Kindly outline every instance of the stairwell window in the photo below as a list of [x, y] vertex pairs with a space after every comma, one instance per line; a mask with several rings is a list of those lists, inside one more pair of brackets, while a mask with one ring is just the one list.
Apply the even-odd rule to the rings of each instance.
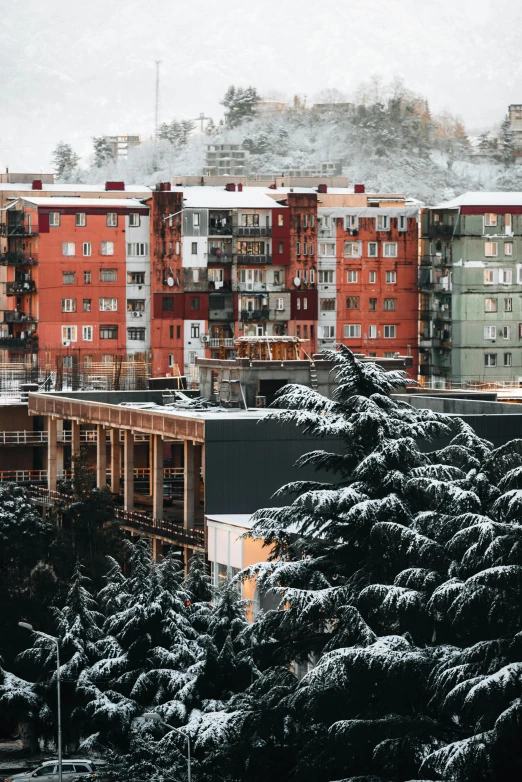
[[133, 242], [131, 243], [127, 243], [127, 255], [130, 256], [139, 257], [148, 255], [148, 243], [139, 243]]
[[114, 255], [114, 243], [112, 242], [102, 242], [101, 245], [101, 255], [107, 256], [111, 256]]
[[62, 281], [64, 285], [74, 285], [76, 281], [76, 274], [77, 273], [68, 271], [66, 272], [62, 272]]
[[76, 299], [70, 298], [65, 298], [67, 299], [62, 299], [62, 312], [67, 312], [69, 313], [76, 312]]
[[99, 311], [117, 311], [117, 305], [118, 301], [117, 298], [99, 298]]
[[145, 312], [145, 299], [128, 299], [127, 302], [127, 312]]
[[278, 226], [283, 226], [284, 224], [284, 215], [282, 214], [278, 214]]
[[136, 328], [132, 327], [127, 329], [127, 332], [129, 341], [145, 341], [145, 328]]
[[330, 339], [335, 338], [335, 326], [323, 326], [323, 338], [326, 339]]
[[360, 242], [356, 242], [344, 241], [344, 257], [360, 257], [361, 253], [360, 248], [361, 244]]
[[484, 340], [495, 340], [496, 338], [496, 326], [484, 326]]
[[319, 284], [334, 284], [334, 270], [318, 270], [318, 280]]
[[384, 338], [392, 339], [396, 338], [396, 326], [394, 325], [385, 325], [384, 328]]
[[371, 257], [378, 257], [378, 243], [376, 242], [368, 242], [368, 256]]
[[359, 297], [347, 297], [346, 300], [346, 309], [349, 310], [358, 310], [359, 308], [359, 301], [360, 301]]
[[495, 353], [485, 353], [484, 356], [484, 363], [485, 367], [496, 367], [497, 365], [497, 354]]
[[195, 283], [199, 283], [199, 269], [195, 268], [192, 271], [192, 281]]
[[498, 257], [498, 242], [485, 242], [484, 251], [485, 257]]
[[145, 272], [127, 272], [127, 283], [134, 285], [145, 285]]
[[76, 213], [75, 218], [75, 225], [78, 227], [85, 227], [86, 225], [86, 213]]
[[106, 218], [106, 223], [107, 227], [117, 227], [118, 223], [118, 217], [117, 213], [107, 213]]
[[361, 324], [344, 324], [344, 339], [360, 338], [361, 334]]
[[505, 242], [504, 245], [504, 255], [507, 256], [512, 256], [513, 254], [513, 242]]
[[199, 227], [200, 225], [200, 213], [194, 212], [192, 216], [193, 227]]
[[130, 213], [129, 216], [129, 226], [132, 227], [139, 227], [140, 225], [140, 214], [138, 213]]
[[100, 269], [100, 282], [117, 282], [117, 269]]
[[321, 256], [334, 257], [335, 255], [335, 243], [319, 243], [319, 253]]
[[335, 298], [324, 298], [320, 300], [320, 311], [335, 311], [335, 306], [336, 302]]
[[200, 324], [198, 323], [191, 323], [191, 338], [199, 338], [200, 336]]
[[504, 312], [512, 312], [512, 298], [505, 298], [504, 301]]
[[88, 257], [92, 256], [92, 246], [91, 242], [84, 242], [82, 246], [83, 248], [83, 255], [84, 257]]
[[276, 301], [276, 310], [281, 311], [285, 310], [284, 309], [284, 299], [282, 298], [277, 298]]
[[73, 242], [63, 242], [62, 245], [62, 252], [63, 256], [74, 256], [75, 254], [75, 243]]
[[50, 227], [59, 227], [60, 225], [60, 213], [58, 212], [53, 212], [49, 213], [49, 223]]
[[376, 339], [377, 337], [377, 326], [375, 325], [370, 325], [368, 328], [368, 338], [371, 339]]
[[391, 242], [393, 243], [386, 243], [386, 241], [383, 245], [383, 257], [388, 258], [393, 258], [397, 257], [397, 243]]
[[497, 298], [485, 298], [484, 303], [484, 311], [488, 313], [496, 313], [497, 311]]

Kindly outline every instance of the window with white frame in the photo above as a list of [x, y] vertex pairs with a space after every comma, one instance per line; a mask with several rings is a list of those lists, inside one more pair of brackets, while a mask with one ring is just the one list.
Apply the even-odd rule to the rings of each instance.
[[71, 271], [66, 271], [62, 272], [62, 283], [65, 285], [72, 285], [76, 283], [76, 273]]
[[284, 309], [284, 299], [281, 297], [280, 297], [276, 299], [276, 310], [281, 311], [285, 310]]
[[499, 284], [512, 284], [512, 269], [499, 269]]
[[397, 219], [398, 223], [398, 230], [401, 231], [406, 231], [407, 229], [407, 217], [404, 215], [399, 215]]
[[344, 324], [344, 338], [349, 339], [356, 338], [360, 338], [361, 334], [361, 324]]
[[224, 269], [220, 268], [210, 268], [208, 271], [208, 276], [209, 282], [218, 283], [223, 282], [224, 278]]
[[106, 223], [107, 227], [117, 227], [118, 223], [118, 217], [117, 213], [107, 213], [106, 218]]
[[498, 280], [498, 270], [494, 269], [485, 269], [483, 277], [484, 277], [484, 284], [486, 285], [495, 284]]
[[76, 213], [75, 218], [75, 225], [78, 227], [85, 227], [86, 225], [86, 213]]
[[190, 326], [191, 332], [191, 338], [199, 338], [200, 334], [200, 324], [198, 323], [191, 323], [191, 328]]
[[296, 255], [299, 256], [301, 255], [301, 244], [298, 240], [298, 242], [296, 242]]
[[393, 258], [397, 257], [397, 243], [393, 242], [384, 242], [383, 245], [383, 257], [388, 258]]
[[318, 280], [319, 284], [334, 284], [334, 270], [318, 270]]
[[134, 285], [145, 285], [145, 271], [142, 272], [127, 272], [127, 283]]
[[378, 257], [378, 243], [376, 242], [368, 242], [368, 257]]
[[310, 278], [310, 282], [311, 284], [315, 284], [315, 271], [314, 269], [310, 269], [309, 278]]
[[90, 270], [84, 270], [83, 277], [84, 275], [84, 284], [88, 285], [91, 284], [92, 280], [92, 274]]
[[193, 227], [199, 227], [200, 225], [200, 213], [196, 212], [195, 211], [192, 215], [192, 221]]
[[307, 256], [307, 242], [304, 242], [303, 245], [303, 255]]
[[484, 253], [485, 257], [498, 257], [498, 242], [485, 242], [484, 249]]
[[319, 243], [319, 254], [323, 256], [331, 257], [335, 257], [335, 243], [325, 243]]
[[111, 240], [106, 242], [102, 242], [101, 245], [101, 255], [107, 256], [111, 256], [114, 255], [114, 244]]
[[100, 282], [117, 282], [117, 269], [111, 269], [102, 268], [100, 271]]
[[90, 299], [83, 299], [83, 311], [86, 312], [90, 312], [91, 310], [92, 300]]
[[508, 298], [504, 298], [504, 312], [512, 312], [512, 298], [510, 297]]
[[369, 283], [371, 284], [375, 284], [377, 275], [375, 270], [371, 270], [369, 273]]
[[127, 255], [130, 256], [139, 257], [148, 255], [148, 243], [133, 242], [131, 243], [127, 243]]
[[507, 326], [503, 326], [499, 328], [499, 337], [506, 340], [510, 340], [511, 338], [511, 327], [512, 326], [508, 325]]
[[368, 328], [368, 338], [371, 339], [376, 339], [377, 337], [377, 326], [375, 325], [369, 325]]
[[326, 325], [322, 327], [323, 331], [323, 338], [326, 339], [330, 339], [335, 338], [335, 326], [331, 325]]
[[130, 213], [129, 216], [129, 226], [132, 227], [139, 227], [140, 225], [140, 214], [138, 213]]
[[63, 242], [62, 245], [62, 252], [63, 256], [74, 256], [75, 254], [75, 243], [73, 242]]
[[91, 326], [83, 326], [82, 329], [82, 337], [83, 341], [92, 341], [93, 337], [93, 327]]
[[199, 281], [199, 269], [195, 268], [193, 268], [192, 273], [193, 282], [196, 283], [200, 282]]
[[309, 245], [309, 256], [314, 256], [315, 252], [315, 246], [313, 242], [310, 242]]
[[513, 242], [504, 242], [504, 255], [507, 256], [512, 256], [513, 254]]
[[385, 325], [384, 328], [384, 338], [393, 339], [391, 338], [396, 338], [396, 326], [394, 325]]
[[303, 309], [308, 309], [308, 300], [305, 296], [303, 299]]
[[358, 215], [346, 215], [345, 220], [345, 230], [349, 231], [354, 230], [358, 230]]
[[348, 283], [357, 283], [358, 279], [358, 271], [356, 270], [347, 270], [346, 275], [347, 284]]
[[385, 279], [387, 284], [396, 284], [397, 280], [397, 275], [396, 271], [392, 270], [387, 270], [386, 273]]
[[172, 368], [174, 365], [174, 354], [168, 354], [168, 364], [169, 368]]
[[384, 310], [387, 311], [396, 311], [396, 301], [398, 301], [394, 298], [385, 298], [384, 301]]
[[306, 228], [308, 227], [308, 214], [304, 214], [303, 217], [303, 227]]
[[487, 340], [495, 340], [496, 338], [496, 326], [484, 326], [484, 339]]
[[504, 366], [512, 366], [512, 353], [508, 352], [503, 354], [503, 358]]
[[507, 234], [511, 234], [512, 232], [512, 218], [511, 214], [505, 214], [504, 217], [504, 225], [505, 233]]
[[497, 365], [497, 354], [495, 353], [485, 353], [484, 356], [484, 363], [485, 367], [496, 367]]
[[484, 303], [484, 311], [488, 313], [496, 313], [497, 311], [497, 298], [485, 298]]
[[145, 333], [146, 331], [144, 327], [128, 327], [127, 332], [129, 341], [145, 341]]
[[62, 341], [75, 342], [77, 341], [77, 326], [65, 325], [61, 327], [61, 337]]
[[344, 244], [344, 257], [359, 257], [361, 253], [360, 248], [361, 243], [357, 242], [345, 241]]
[[51, 212], [49, 215], [49, 223], [50, 227], [59, 227], [60, 225], [60, 213], [58, 212]]
[[83, 255], [84, 257], [88, 257], [92, 256], [92, 246], [91, 242], [84, 242], [82, 246], [83, 248]]
[[76, 312], [76, 298], [66, 298], [62, 300], [62, 312], [66, 312], [71, 313]]
[[389, 230], [390, 226], [390, 219], [388, 215], [376, 215], [376, 230]]
[[498, 218], [497, 214], [493, 213], [485, 213], [484, 218], [484, 223], [486, 227], [496, 227], [498, 223]]
[[99, 298], [99, 311], [117, 311], [117, 302], [118, 302], [117, 298]]

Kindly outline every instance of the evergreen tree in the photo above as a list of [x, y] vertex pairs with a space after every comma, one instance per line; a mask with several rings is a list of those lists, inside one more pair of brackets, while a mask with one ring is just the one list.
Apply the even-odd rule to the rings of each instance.
[[221, 103], [227, 110], [228, 117], [227, 122], [228, 126], [233, 128], [239, 125], [247, 119], [252, 119], [255, 115], [260, 98], [255, 87], [250, 86], [245, 88], [240, 87], [230, 86], [225, 95]]
[[509, 115], [506, 116], [501, 124], [500, 129], [497, 154], [498, 160], [507, 166], [512, 165], [514, 161], [514, 156], [515, 150], [514, 139], [515, 135], [512, 128]]
[[52, 159], [56, 175], [60, 179], [66, 180], [70, 178], [80, 159], [71, 146], [63, 141], [60, 141], [54, 151]]
[[114, 161], [115, 157], [112, 143], [107, 138], [103, 136], [101, 137], [93, 137], [94, 157], [94, 166], [97, 168], [101, 168], [109, 163]]
[[163, 123], [158, 130], [158, 138], [173, 145], [183, 146], [187, 144], [189, 138], [195, 128], [195, 123], [191, 120], [184, 120], [178, 121], [174, 119], [171, 123]]

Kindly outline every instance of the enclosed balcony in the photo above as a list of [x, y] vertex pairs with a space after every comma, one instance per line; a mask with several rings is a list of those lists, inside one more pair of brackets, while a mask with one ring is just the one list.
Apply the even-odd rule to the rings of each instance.
[[272, 235], [272, 226], [238, 226], [237, 233], [238, 237], [267, 237]]
[[38, 255], [32, 253], [20, 251], [11, 251], [0, 254], [0, 265], [9, 266], [19, 266], [38, 265]]
[[265, 254], [237, 254], [237, 264], [272, 264], [272, 256]]
[[5, 310], [4, 313], [4, 322], [9, 323], [13, 323], [34, 322], [37, 320], [34, 315], [17, 310]]
[[224, 235], [231, 236], [233, 232], [232, 217], [231, 212], [227, 211], [222, 210], [218, 211], [209, 211], [209, 225], [208, 230], [209, 236], [219, 236]]
[[34, 280], [14, 280], [16, 281], [6, 283], [6, 296], [21, 294], [28, 294], [36, 292], [36, 284]]
[[38, 340], [37, 336], [25, 337], [15, 337], [10, 335], [8, 336], [0, 336], [0, 349], [25, 350], [30, 351], [28, 350], [38, 351]]
[[244, 321], [250, 321], [269, 320], [269, 308], [262, 308], [264, 309], [248, 310], [241, 310], [241, 319]]

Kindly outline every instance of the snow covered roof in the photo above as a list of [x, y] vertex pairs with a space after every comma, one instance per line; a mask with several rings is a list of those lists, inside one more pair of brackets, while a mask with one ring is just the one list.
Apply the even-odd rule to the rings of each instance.
[[[48, 192], [64, 193], [68, 192], [79, 193], [85, 192], [87, 193], [110, 192], [105, 190], [105, 184], [86, 185], [84, 184], [50, 184], [42, 183], [42, 192]], [[0, 183], [0, 191], [35, 192], [41, 192], [33, 190], [32, 183]], [[125, 190], [120, 192], [146, 194], [151, 192], [151, 188], [143, 185], [125, 185]]]
[[13, 206], [21, 200], [37, 207], [111, 207], [134, 209], [141, 209], [148, 208], [141, 200], [134, 198], [125, 198], [115, 199], [101, 197], [97, 198], [69, 197], [28, 197], [25, 196], [17, 198], [7, 207], [9, 208]]
[[241, 191], [227, 191], [222, 187], [206, 186], [186, 187], [181, 186], [171, 188], [176, 192], [182, 192], [184, 196], [184, 208], [233, 209], [241, 208], [250, 209], [270, 209], [277, 208], [274, 199], [266, 195], [263, 188], [245, 188]]
[[450, 201], [439, 204], [431, 207], [432, 210], [441, 209], [455, 209], [464, 206], [522, 206], [522, 191], [504, 191], [491, 192], [481, 191], [467, 192]]
[[414, 206], [399, 205], [395, 207], [324, 207], [320, 208], [320, 214], [324, 214], [333, 217], [342, 217], [346, 215], [355, 215], [362, 218], [371, 217], [378, 215], [387, 215], [391, 217], [395, 217], [399, 214], [408, 217], [417, 217], [419, 214], [419, 208]]
[[166, 405], [162, 405], [151, 402], [141, 403], [125, 402], [122, 406], [150, 411], [168, 416], [180, 416], [184, 418], [191, 418], [209, 420], [254, 419], [260, 419], [274, 412], [268, 409], [258, 408], [241, 409], [237, 408], [222, 408], [218, 407], [201, 410], [194, 410], [187, 408], [182, 409]]

